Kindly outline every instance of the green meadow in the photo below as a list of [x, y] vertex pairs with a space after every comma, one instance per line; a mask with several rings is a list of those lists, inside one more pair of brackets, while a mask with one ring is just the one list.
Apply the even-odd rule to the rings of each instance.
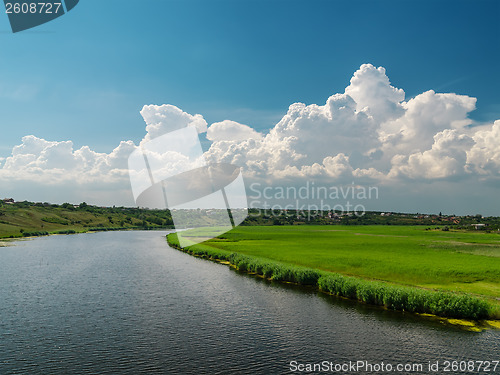
[[[278, 226], [238, 227], [217, 238], [207, 240], [202, 244], [191, 247], [208, 253], [236, 254], [265, 262], [273, 262], [333, 273], [357, 280], [380, 282], [403, 287], [417, 287], [422, 290], [453, 292], [460, 294], [465, 293], [489, 300], [489, 304], [498, 305], [500, 294], [500, 234], [494, 233], [432, 229], [420, 226], [306, 226]], [[192, 235], [201, 237], [209, 235], [193, 229]]]

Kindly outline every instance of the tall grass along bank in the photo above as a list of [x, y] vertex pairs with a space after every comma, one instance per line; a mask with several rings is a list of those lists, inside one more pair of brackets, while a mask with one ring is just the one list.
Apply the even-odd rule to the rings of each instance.
[[384, 282], [364, 280], [360, 278], [344, 276], [340, 274], [294, 265], [219, 249], [203, 244], [194, 245], [184, 248], [180, 248], [176, 233], [167, 235], [167, 240], [170, 246], [198, 257], [227, 262], [238, 270], [259, 275], [273, 281], [288, 282], [315, 287], [324, 292], [374, 305], [381, 306], [392, 310], [432, 314], [445, 317], [478, 320], [492, 318], [496, 318], [494, 307], [484, 300], [467, 294], [458, 294], [450, 292], [428, 290], [389, 284]]

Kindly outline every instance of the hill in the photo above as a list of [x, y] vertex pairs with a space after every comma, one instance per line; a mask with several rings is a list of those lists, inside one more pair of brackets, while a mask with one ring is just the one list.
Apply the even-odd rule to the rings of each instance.
[[0, 238], [10, 238], [45, 235], [50, 234], [58, 234], [106, 230], [172, 228], [172, 219], [169, 210], [150, 210], [137, 208], [115, 207], [101, 207], [84, 204], [74, 205], [66, 203], [61, 205], [44, 203], [25, 202], [0, 202]]

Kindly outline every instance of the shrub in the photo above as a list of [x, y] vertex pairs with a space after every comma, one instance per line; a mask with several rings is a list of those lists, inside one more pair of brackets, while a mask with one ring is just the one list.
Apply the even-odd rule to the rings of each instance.
[[44, 236], [49, 235], [49, 233], [45, 231], [38, 231], [28, 232], [24, 231], [22, 234], [23, 237], [27, 237]]
[[77, 232], [74, 230], [59, 230], [61, 231], [57, 231], [56, 234], [74, 234]]

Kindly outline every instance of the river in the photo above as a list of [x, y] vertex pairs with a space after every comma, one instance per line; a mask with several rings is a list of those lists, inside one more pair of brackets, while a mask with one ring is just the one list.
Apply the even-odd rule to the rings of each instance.
[[[393, 373], [500, 373], [500, 367], [477, 371], [479, 363], [466, 361], [499, 361], [500, 331], [470, 332], [411, 315], [387, 311], [324, 295], [303, 288], [273, 283], [238, 273], [226, 266], [193, 257], [168, 247], [164, 231], [128, 231], [54, 236], [13, 242], [10, 246], [0, 247], [0, 374], [292, 374], [315, 364], [329, 367], [330, 373], [386, 373], [390, 365]], [[357, 372], [352, 371], [357, 362]]]

